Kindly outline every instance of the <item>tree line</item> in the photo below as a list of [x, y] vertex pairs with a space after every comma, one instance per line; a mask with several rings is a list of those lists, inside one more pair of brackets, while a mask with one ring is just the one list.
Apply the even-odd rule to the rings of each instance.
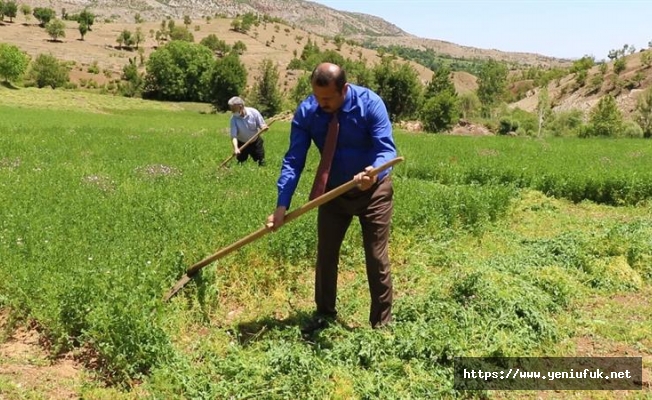
[[[510, 74], [511, 65], [493, 60], [478, 62], [473, 66], [479, 88], [473, 93], [458, 94], [452, 80], [452, 68], [445, 64], [431, 65], [435, 72], [429, 82], [422, 82], [416, 70], [408, 64], [399, 60], [397, 55], [427, 54], [432, 57], [433, 53], [392, 48], [390, 53], [382, 49], [378, 54], [380, 61], [373, 66], [358, 52], [358, 59], [342, 56], [341, 44], [334, 50], [321, 50], [315, 41], [308, 39], [300, 54], [296, 51], [286, 69], [299, 77], [291, 90], [281, 90], [278, 64], [268, 58], [259, 64], [259, 78], [247, 89], [248, 72], [240, 57], [247, 49], [243, 41], [237, 41], [230, 45], [213, 34], [206, 36], [197, 44], [187, 28], [192, 20], [184, 18], [184, 27], [175, 26], [174, 20], [163, 19], [156, 35], [160, 45], [145, 62], [142, 53], [140, 65], [134, 57], [123, 67], [119, 89], [120, 94], [160, 100], [210, 102], [216, 111], [225, 111], [228, 98], [235, 95], [243, 96], [266, 116], [296, 107], [311, 91], [309, 72], [320, 62], [331, 62], [341, 65], [347, 72], [350, 82], [371, 88], [381, 96], [393, 122], [418, 119], [427, 132], [441, 132], [449, 130], [462, 119], [475, 119], [497, 133], [537, 135], [553, 130], [572, 131], [578, 136], [604, 136], [606, 131], [616, 135], [634, 136], [639, 131], [646, 137], [652, 136], [645, 112], [648, 103], [642, 102], [635, 120], [640, 130], [636, 132], [631, 123], [618, 116], [616, 104], [607, 97], [590, 116], [590, 124], [577, 123], [574, 115], [552, 115], [552, 102], [544, 88], [552, 81], [574, 73], [577, 87], [585, 86], [588, 72], [596, 63], [593, 57], [586, 56], [576, 61], [568, 68], [544, 68], [534, 67]], [[65, 86], [69, 80], [68, 65], [49, 55], [39, 55], [34, 61], [15, 46], [0, 43], [0, 75], [7, 83], [25, 77], [37, 87], [49, 86], [53, 88]], [[532, 87], [540, 87], [539, 104], [535, 113], [507, 109], [504, 104], [517, 100], [522, 93], [513, 93], [508, 86], [519, 79], [532, 81]], [[137, 48], [144, 37], [139, 26], [134, 33], [124, 29], [116, 40], [120, 48]], [[611, 51], [609, 56], [614, 62], [613, 70], [617, 75], [626, 67], [625, 55], [634, 53], [634, 47], [625, 45], [622, 49]], [[77, 21], [84, 30], [91, 30], [96, 15], [86, 9], [77, 14], [61, 13], [64, 19]], [[248, 31], [252, 25], [269, 22], [251, 13], [233, 20], [233, 31]], [[54, 10], [40, 7], [30, 10], [42, 25], [52, 26]], [[12, 17], [14, 6], [0, 0], [4, 16]], [[652, 52], [647, 51], [640, 57], [646, 69], [652, 65]], [[592, 76], [590, 84], [596, 84], [598, 76]], [[143, 19], [136, 15], [136, 21]]]

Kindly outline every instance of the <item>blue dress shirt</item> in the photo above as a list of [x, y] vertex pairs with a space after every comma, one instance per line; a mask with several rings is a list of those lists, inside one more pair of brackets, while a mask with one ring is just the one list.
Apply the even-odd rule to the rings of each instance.
[[[338, 112], [339, 130], [337, 145], [327, 185], [328, 188], [334, 188], [349, 181], [368, 166], [377, 167], [395, 158], [397, 153], [392, 133], [392, 126], [385, 106], [381, 98], [369, 89], [351, 84], [349, 84], [345, 100]], [[277, 206], [289, 207], [305, 164], [307, 153], [312, 141], [322, 153], [330, 120], [333, 115], [321, 110], [313, 94], [299, 105], [294, 115], [291, 128], [290, 146], [283, 160], [280, 176], [277, 183], [278, 191]], [[388, 174], [391, 167], [378, 175], [379, 180]]]

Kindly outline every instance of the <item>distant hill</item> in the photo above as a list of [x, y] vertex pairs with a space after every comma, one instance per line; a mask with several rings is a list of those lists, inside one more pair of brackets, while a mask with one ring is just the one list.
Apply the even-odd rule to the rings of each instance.
[[[587, 112], [593, 108], [603, 96], [610, 94], [614, 96], [619, 107], [625, 115], [630, 115], [635, 111], [639, 95], [645, 90], [652, 87], [652, 66], [643, 63], [643, 55], [652, 53], [652, 49], [624, 56], [625, 69], [619, 73], [614, 72], [614, 62], [607, 63], [603, 73], [599, 64], [588, 70], [583, 85], [577, 73], [572, 73], [550, 82], [547, 86], [553, 109], [559, 111], [575, 109]], [[527, 92], [525, 97], [510, 105], [533, 113], [537, 107], [540, 88], [533, 88]], [[524, 81], [519, 84], [528, 84]]]
[[[56, 57], [74, 64], [71, 74], [71, 80], [76, 83], [91, 82], [92, 85], [101, 86], [119, 79], [123, 68], [132, 58], [137, 60], [142, 56], [134, 49], [123, 49], [119, 47], [116, 39], [124, 29], [133, 32], [139, 27], [146, 38], [139, 46], [143, 59], [147, 59], [158, 45], [153, 33], [160, 28], [160, 20], [148, 21], [136, 24], [133, 20], [129, 22], [107, 22], [102, 18], [97, 18], [91, 32], [87, 33], [84, 40], [80, 40], [77, 23], [73, 21], [66, 21], [65, 37], [58, 42], [52, 42], [44, 29], [38, 26], [34, 18], [27, 19], [19, 14], [12, 24], [6, 21], [0, 24], [0, 41], [14, 44], [34, 57], [42, 53], [51, 53]], [[351, 44], [342, 44], [339, 51], [332, 40], [328, 40], [296, 27], [279, 23], [262, 24], [253, 28], [246, 34], [236, 32], [231, 29], [232, 18], [213, 18], [209, 21], [194, 18], [189, 28], [196, 43], [212, 33], [231, 46], [238, 41], [244, 42], [246, 49], [241, 58], [248, 71], [248, 85], [252, 86], [259, 74], [258, 68], [263, 59], [269, 59], [276, 63], [280, 74], [281, 90], [288, 92], [304, 72], [287, 68], [296, 53], [300, 55], [309, 38], [323, 51], [333, 50], [348, 58], [365, 60], [370, 67], [381, 60], [376, 51]], [[460, 78], [456, 85], [461, 92], [474, 90], [474, 79], [462, 74], [457, 74]], [[414, 62], [409, 62], [417, 72], [424, 83], [431, 79], [433, 72], [427, 68]], [[183, 25], [183, 19], [176, 19], [177, 25]], [[77, 12], [70, 8], [65, 8], [68, 13]], [[398, 62], [407, 62], [399, 58]]]
[[476, 58], [485, 59], [490, 58], [513, 63], [546, 66], [568, 64], [568, 60], [529, 53], [513, 53], [490, 49], [483, 49], [459, 45], [444, 41], [420, 38], [407, 33], [400, 28], [378, 17], [369, 14], [340, 11], [311, 1], [297, 0], [160, 0], [34, 0], [25, 2], [33, 6], [52, 7], [58, 12], [63, 8], [70, 12], [75, 12], [85, 7], [89, 8], [103, 19], [109, 19], [119, 22], [133, 22], [134, 15], [139, 12], [146, 21], [159, 21], [167, 16], [180, 19], [187, 15], [194, 19], [218, 15], [232, 17], [249, 12], [261, 13], [280, 18], [307, 32], [322, 36], [333, 37], [340, 34], [347, 38], [361, 41], [370, 40], [377, 45], [384, 46], [395, 44], [418, 48], [429, 48], [450, 56], [471, 59]]

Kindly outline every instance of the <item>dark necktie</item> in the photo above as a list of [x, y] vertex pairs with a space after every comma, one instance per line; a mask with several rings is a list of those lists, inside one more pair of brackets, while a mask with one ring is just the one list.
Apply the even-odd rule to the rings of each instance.
[[330, 170], [336, 147], [339, 128], [339, 122], [336, 114], [333, 114], [328, 129], [323, 150], [311, 192], [309, 198], [311, 200], [320, 196], [325, 192]]

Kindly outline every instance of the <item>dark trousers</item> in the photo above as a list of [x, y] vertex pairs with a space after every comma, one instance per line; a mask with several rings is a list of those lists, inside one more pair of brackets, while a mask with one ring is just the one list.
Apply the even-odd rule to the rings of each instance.
[[367, 275], [371, 299], [369, 320], [373, 328], [391, 322], [392, 294], [392, 283], [388, 250], [388, 242], [393, 206], [393, 190], [391, 177], [387, 176], [368, 190], [363, 192], [357, 191], [345, 194], [319, 207], [318, 212], [318, 248], [317, 253], [315, 299], [318, 314], [336, 315], [337, 279], [340, 247], [354, 215], [358, 217], [362, 229]]
[[[259, 137], [256, 141], [251, 143], [243, 150], [236, 157], [238, 162], [241, 163], [245, 162], [250, 155], [254, 161], [256, 161], [261, 166], [265, 164], [265, 154], [264, 145], [263, 139]], [[242, 147], [245, 142], [238, 141], [238, 148]]]

